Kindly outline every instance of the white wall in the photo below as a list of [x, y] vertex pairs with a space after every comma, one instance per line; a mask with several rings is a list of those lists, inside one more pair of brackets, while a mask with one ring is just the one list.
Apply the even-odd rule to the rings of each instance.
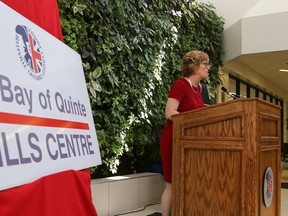
[[[224, 28], [225, 29], [229, 27], [235, 23], [251, 10], [260, 0], [197, 0], [200, 2], [207, 3], [211, 3], [216, 9], [216, 11], [217, 15], [222, 17], [225, 19], [225, 23]], [[270, 2], [284, 1], [288, 1], [286, 0], [274, 0]], [[265, 0], [268, 1], [270, 0]]]
[[288, 11], [288, 0], [272, 0], [274, 1], [268, 0], [197, 0], [200, 2], [207, 3], [211, 3], [216, 9], [217, 15], [223, 17], [225, 21], [224, 29], [228, 28], [242, 18], [246, 17], [250, 17], [276, 13]]
[[288, 1], [286, 0], [272, 0], [274, 1], [268, 0], [261, 0], [243, 17], [250, 17], [276, 13], [287, 12], [288, 10]]
[[[275, 51], [288, 50], [288, 28], [284, 26], [286, 22], [283, 20], [288, 20], [288, 8], [287, 11], [275, 14], [270, 14], [253, 17], [243, 18], [242, 21], [242, 52], [238, 54], [249, 54]], [[288, 0], [287, 1], [288, 6]]]

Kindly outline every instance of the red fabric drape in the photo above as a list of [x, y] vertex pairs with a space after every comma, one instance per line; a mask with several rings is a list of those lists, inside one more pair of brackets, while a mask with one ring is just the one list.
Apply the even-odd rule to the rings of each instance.
[[90, 174], [88, 170], [83, 170], [81, 171], [66, 171], [44, 177], [29, 184], [5, 190], [0, 192], [0, 215], [3, 216], [98, 216], [93, 205], [90, 186]]
[[[93, 205], [92, 200], [90, 184], [91, 178], [88, 170], [76, 171], [71, 170], [43, 177], [38, 180], [28, 184], [21, 186], [5, 190], [0, 192], [0, 216], [82, 216], [97, 216], [97, 213]], [[62, 33], [59, 16], [58, 5], [56, 0], [3, 0], [1, 1], [53, 35], [60, 40], [62, 40]], [[8, 174], [6, 177], [9, 178]]]
[[57, 0], [4, 0], [0, 0], [8, 6], [24, 16], [28, 19], [42, 28], [60, 40], [62, 40], [62, 32], [59, 15], [58, 8]]

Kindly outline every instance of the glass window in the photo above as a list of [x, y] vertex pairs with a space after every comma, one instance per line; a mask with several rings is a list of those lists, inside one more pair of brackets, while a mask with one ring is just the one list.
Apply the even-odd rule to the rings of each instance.
[[264, 99], [264, 95], [262, 91], [259, 91], [259, 98]]
[[247, 95], [247, 85], [243, 83], [240, 83], [240, 95], [246, 97]]
[[228, 91], [232, 93], [232, 92], [236, 93], [236, 80], [234, 79], [229, 79], [229, 87]]
[[273, 96], [270, 96], [270, 101], [271, 103], [275, 103], [275, 100]]
[[250, 98], [255, 98], [256, 96], [256, 89], [254, 88], [250, 88]]

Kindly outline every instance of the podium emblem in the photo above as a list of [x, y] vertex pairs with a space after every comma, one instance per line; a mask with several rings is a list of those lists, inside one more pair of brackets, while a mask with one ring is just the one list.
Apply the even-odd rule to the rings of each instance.
[[264, 203], [266, 207], [270, 207], [270, 206], [272, 202], [273, 197], [274, 183], [273, 176], [273, 172], [271, 167], [267, 167], [265, 170], [263, 182], [263, 195]]

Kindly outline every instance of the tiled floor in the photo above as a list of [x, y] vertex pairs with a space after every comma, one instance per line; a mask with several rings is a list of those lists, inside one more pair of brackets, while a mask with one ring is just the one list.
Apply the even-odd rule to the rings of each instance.
[[[154, 205], [148, 206], [144, 208], [140, 209], [137, 209], [131, 212], [123, 214], [119, 214], [119, 216], [149, 216], [147, 215], [155, 216], [162, 215], [158, 213], [162, 212], [161, 211], [161, 204], [156, 204]], [[281, 216], [288, 216], [288, 189], [281, 189]], [[287, 182], [288, 184], [288, 166], [283, 170], [282, 175], [282, 182]], [[157, 213], [159, 214], [156, 214]]]

